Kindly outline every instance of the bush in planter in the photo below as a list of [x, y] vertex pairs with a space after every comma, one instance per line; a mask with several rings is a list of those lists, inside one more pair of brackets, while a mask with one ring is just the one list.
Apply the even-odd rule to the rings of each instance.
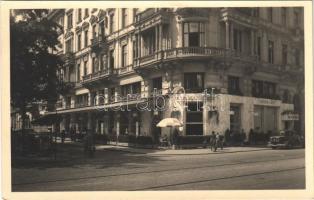
[[178, 136], [178, 143], [179, 145], [196, 144], [204, 144], [204, 142], [207, 142], [208, 143], [210, 136]]
[[136, 144], [145, 145], [153, 145], [153, 141], [152, 137], [148, 136], [138, 136], [136, 139]]

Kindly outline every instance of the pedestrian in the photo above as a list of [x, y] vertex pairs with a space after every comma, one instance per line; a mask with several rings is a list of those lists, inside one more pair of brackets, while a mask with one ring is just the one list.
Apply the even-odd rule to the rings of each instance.
[[217, 133], [217, 137], [216, 137], [218, 141], [217, 142], [217, 148], [219, 146], [222, 151], [223, 149], [223, 144], [224, 136], [222, 135], [218, 132]]
[[228, 129], [226, 129], [225, 134], [225, 141], [226, 145], [229, 145], [230, 139], [230, 130]]
[[61, 135], [61, 142], [64, 143], [65, 139], [65, 130], [62, 130]]
[[214, 131], [213, 130], [210, 138], [210, 145], [211, 151], [215, 150], [216, 152], [215, 148], [216, 150], [216, 135]]
[[246, 134], [244, 130], [245, 129], [242, 129], [240, 134], [241, 142], [241, 146], [243, 146], [246, 138]]

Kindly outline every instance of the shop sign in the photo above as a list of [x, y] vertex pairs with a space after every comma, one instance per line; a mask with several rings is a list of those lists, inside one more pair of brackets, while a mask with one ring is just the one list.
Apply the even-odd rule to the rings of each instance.
[[262, 99], [256, 98], [256, 104], [262, 104], [266, 105], [264, 104], [271, 105], [275, 105], [276, 104], [276, 100], [268, 99]]
[[282, 120], [285, 121], [298, 121], [299, 119], [299, 114], [287, 113], [288, 114], [284, 114], [282, 117]]

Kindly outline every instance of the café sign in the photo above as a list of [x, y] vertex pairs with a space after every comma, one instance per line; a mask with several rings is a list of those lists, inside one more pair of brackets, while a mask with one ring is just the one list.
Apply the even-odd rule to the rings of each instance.
[[284, 115], [283, 113], [282, 120], [285, 121], [298, 121], [299, 119], [299, 114], [291, 113], [285, 113]]

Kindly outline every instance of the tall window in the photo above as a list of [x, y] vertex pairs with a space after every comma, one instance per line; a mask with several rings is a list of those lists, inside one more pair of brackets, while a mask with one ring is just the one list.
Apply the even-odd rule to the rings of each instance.
[[252, 83], [252, 96], [256, 97], [267, 98], [271, 99], [275, 98], [276, 90], [276, 84], [271, 82], [255, 80], [253, 80]]
[[287, 64], [287, 46], [288, 45], [284, 44], [282, 46], [282, 64], [285, 65]]
[[109, 69], [112, 70], [114, 69], [114, 50], [110, 50], [109, 55]]
[[242, 51], [242, 31], [238, 30], [239, 29], [234, 29], [233, 34], [234, 34], [233, 38], [234, 36], [234, 49], [240, 52]]
[[188, 22], [183, 24], [183, 46], [186, 47], [194, 47], [203, 46], [204, 44], [204, 23], [198, 22]]
[[159, 78], [154, 78], [152, 81], [152, 88], [154, 91], [155, 87], [157, 90], [161, 90], [162, 88], [162, 77], [157, 77]]
[[77, 22], [81, 22], [82, 18], [82, 9], [78, 9], [78, 15]]
[[69, 15], [68, 13], [67, 20], [68, 18], [67, 24], [68, 22], [67, 26], [68, 24], [68, 29], [71, 29], [73, 26], [73, 15], [71, 12]]
[[239, 77], [231, 76], [229, 76], [228, 79], [228, 93], [230, 94], [239, 95], [241, 94], [240, 87], [240, 82]]
[[203, 92], [204, 88], [204, 74], [202, 73], [185, 73], [184, 76], [184, 85], [186, 92], [193, 93], [198, 93]]
[[84, 16], [84, 18], [87, 18], [89, 15], [89, 9], [85, 9]]
[[273, 8], [267, 8], [267, 17], [270, 22], [273, 22]]
[[80, 64], [77, 64], [77, 82], [79, 82], [81, 78], [80, 68]]
[[125, 46], [122, 46], [122, 67], [128, 66], [127, 65], [127, 57], [128, 59], [127, 54], [127, 45], [123, 45]]
[[84, 33], [84, 47], [87, 47], [88, 45], [88, 30], [85, 30]]
[[128, 23], [128, 19], [127, 10], [126, 8], [122, 8], [122, 28], [126, 27]]
[[101, 37], [102, 39], [104, 37], [105, 33], [105, 28], [104, 21], [103, 21], [99, 23], [99, 34]]
[[77, 37], [77, 46], [78, 50], [81, 50], [81, 34], [78, 34]]
[[156, 48], [156, 44], [155, 29], [145, 32], [142, 36], [143, 38], [143, 47], [144, 45], [143, 54], [144, 56], [153, 54], [155, 52]]
[[114, 31], [114, 25], [115, 27], [114, 20], [114, 14], [113, 12], [110, 16], [110, 22], [108, 23], [110, 23], [109, 27], [110, 25], [109, 29], [110, 33], [113, 33]]
[[274, 42], [269, 40], [268, 43], [268, 62], [272, 64], [274, 63]]
[[96, 61], [96, 57], [93, 57], [92, 60], [92, 73], [94, 73], [98, 71], [98, 67]]
[[93, 35], [93, 39], [95, 39], [97, 36], [96, 27], [96, 23], [94, 26], [93, 24], [92, 31]]
[[87, 61], [84, 61], [84, 69], [83, 73], [84, 71], [83, 76], [87, 75]]
[[257, 55], [259, 60], [261, 60], [261, 37], [257, 37]]
[[295, 27], [299, 27], [300, 23], [299, 25], [300, 21], [300, 14], [298, 10], [294, 10], [294, 23]]
[[71, 38], [65, 42], [66, 53], [74, 52], [73, 51], [73, 38]]
[[287, 8], [282, 8], [281, 11], [281, 17], [283, 26], [286, 26], [287, 24]]

